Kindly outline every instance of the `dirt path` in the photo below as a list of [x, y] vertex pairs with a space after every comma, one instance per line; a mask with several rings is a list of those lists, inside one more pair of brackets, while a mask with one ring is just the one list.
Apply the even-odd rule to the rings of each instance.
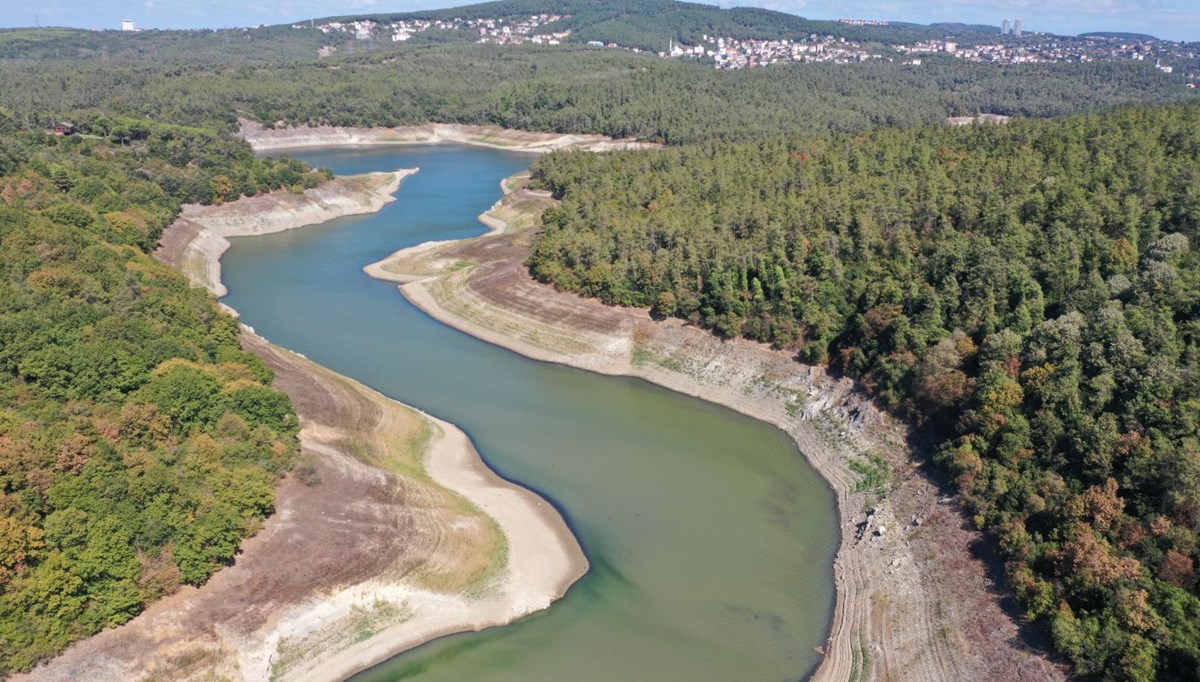
[[[724, 341], [678, 320], [655, 321], [645, 310], [621, 309], [556, 291], [531, 279], [524, 265], [533, 231], [505, 228], [531, 225], [552, 201], [543, 193], [529, 191], [520, 175], [506, 182], [507, 197], [482, 219], [495, 233], [472, 240], [413, 247], [366, 268], [374, 276], [399, 282], [404, 295], [435, 318], [478, 337], [537, 359], [558, 362], [602, 373], [637, 376], [681, 392], [727, 406], [783, 428], [836, 492], [843, 540], [835, 561], [836, 606], [825, 658], [814, 680], [1064, 680], [1063, 669], [1026, 644], [1026, 634], [1004, 609], [1006, 597], [975, 550], [983, 540], [954, 503], [939, 492], [906, 445], [909, 435], [902, 425], [879, 411], [847, 381], [830, 379], [821, 368], [800, 364], [787, 354], [749, 341]], [[888, 485], [870, 490], [863, 472], [882, 467], [890, 478]], [[872, 453], [883, 458], [876, 466]]]

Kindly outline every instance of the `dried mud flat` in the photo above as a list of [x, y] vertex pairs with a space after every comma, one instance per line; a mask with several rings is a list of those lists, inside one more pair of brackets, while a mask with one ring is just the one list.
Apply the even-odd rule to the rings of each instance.
[[[724, 341], [678, 320], [655, 320], [644, 310], [614, 308], [534, 282], [524, 265], [533, 231], [515, 228], [533, 225], [552, 199], [526, 188], [524, 175], [505, 181], [506, 197], [481, 219], [494, 233], [475, 239], [409, 248], [365, 269], [373, 276], [398, 282], [404, 295], [432, 316], [460, 330], [531, 357], [608, 374], [638, 376], [672, 389], [736, 409], [784, 429], [837, 493], [842, 542], [835, 561], [836, 607], [824, 658], [814, 680], [1062, 680], [1065, 670], [1030, 645], [1017, 619], [1005, 610], [1006, 596], [978, 549], [983, 539], [955, 503], [940, 491], [911, 454], [906, 428], [880, 411], [847, 380], [834, 380], [818, 367], [803, 365], [786, 353], [749, 341]], [[883, 456], [891, 481], [884, 489], [870, 489], [860, 470], [871, 465], [870, 453]]]
[[[499, 478], [484, 464], [463, 432], [261, 339], [245, 327], [242, 345], [262, 358], [276, 373], [275, 386], [290, 395], [301, 418], [299, 475], [289, 475], [277, 490], [276, 510], [258, 534], [244, 542], [234, 564], [218, 572], [201, 588], [188, 587], [154, 604], [131, 622], [79, 642], [53, 660], [13, 680], [331, 680], [344, 678], [439, 636], [504, 624], [550, 605], [587, 571], [587, 562], [573, 535], [551, 505], [532, 492]], [[314, 194], [259, 197], [225, 206], [190, 210], [167, 231], [157, 257], [180, 268], [190, 263], [194, 280], [216, 289], [212, 263], [224, 249], [211, 246], [242, 225], [267, 225], [248, 233], [263, 233], [330, 219], [338, 212], [359, 212], [364, 199], [378, 210], [401, 180], [395, 173], [334, 180]]]

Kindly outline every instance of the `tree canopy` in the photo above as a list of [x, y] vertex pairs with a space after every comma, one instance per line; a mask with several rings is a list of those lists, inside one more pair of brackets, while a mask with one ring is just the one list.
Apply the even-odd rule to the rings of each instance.
[[199, 584], [234, 556], [242, 539], [255, 531], [273, 507], [275, 482], [289, 467], [296, 448], [297, 419], [287, 396], [269, 388], [273, 374], [258, 358], [239, 349], [237, 321], [218, 310], [212, 297], [146, 254], [185, 201], [210, 203], [291, 185], [313, 184], [321, 176], [290, 160], [257, 160], [243, 144], [212, 132], [116, 116], [90, 122], [88, 138], [0, 131], [0, 414], [0, 674], [23, 669], [62, 650], [74, 640], [130, 619], [149, 603], [185, 584]]
[[919, 68], [885, 61], [859, 64], [781, 64], [766, 68], [726, 73], [698, 64], [585, 46], [433, 45], [360, 52], [332, 60], [279, 63], [132, 59], [41, 61], [0, 61], [0, 102], [13, 126], [41, 129], [66, 117], [125, 116], [233, 132], [239, 116], [272, 125], [396, 126], [434, 122], [476, 124], [568, 133], [596, 133], [676, 144], [752, 140], [774, 135], [865, 131], [877, 127], [912, 127], [940, 122], [948, 116], [990, 113], [1029, 117], [1059, 116], [1121, 103], [1161, 103], [1195, 99], [1195, 92], [1183, 87], [1180, 77], [1165, 75], [1146, 63], [1037, 64], [1004, 66], [966, 62], [949, 57], [928, 58]]
[[856, 377], [887, 406], [926, 426], [941, 443], [935, 458], [957, 485], [980, 527], [993, 533], [1007, 561], [1007, 575], [1029, 617], [1043, 624], [1079, 673], [1107, 680], [1192, 679], [1200, 664], [1200, 609], [1195, 568], [1200, 550], [1200, 115], [1200, 106], [1139, 107], [1049, 121], [771, 140], [738, 145], [715, 144], [616, 154], [556, 153], [535, 164], [533, 178], [562, 201], [545, 214], [528, 263], [535, 276], [560, 288], [689, 320], [721, 335], [766, 341]]

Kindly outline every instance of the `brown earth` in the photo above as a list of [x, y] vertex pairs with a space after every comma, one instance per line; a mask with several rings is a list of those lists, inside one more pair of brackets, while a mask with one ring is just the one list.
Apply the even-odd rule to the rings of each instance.
[[[1066, 670], [1031, 645], [1019, 619], [1006, 612], [1008, 598], [980, 548], [984, 541], [952, 498], [945, 496], [924, 470], [925, 456], [914, 456], [906, 426], [878, 410], [849, 380], [834, 380], [820, 367], [804, 365], [786, 353], [746, 340], [724, 341], [678, 320], [654, 320], [647, 310], [619, 308], [560, 292], [533, 280], [524, 265], [534, 231], [517, 229], [495, 233], [507, 224], [531, 225], [552, 200], [543, 193], [528, 190], [523, 175], [506, 181], [507, 196], [484, 219], [494, 233], [471, 240], [413, 247], [366, 268], [375, 277], [401, 282], [404, 295], [434, 317], [475, 336], [535, 358], [604, 373], [637, 376], [678, 391], [724, 405], [774, 424], [790, 434], [813, 466], [827, 479], [837, 496], [842, 538], [835, 562], [836, 606], [825, 658], [814, 680], [1061, 680]], [[870, 453], [882, 456], [890, 482], [874, 489], [860, 472], [872, 469]]]

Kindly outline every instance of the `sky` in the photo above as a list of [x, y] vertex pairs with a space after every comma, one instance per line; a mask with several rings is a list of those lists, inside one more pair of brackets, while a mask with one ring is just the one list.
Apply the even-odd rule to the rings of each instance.
[[[1200, 41], [1200, 0], [732, 0], [721, 0], [721, 6], [740, 5], [763, 7], [815, 19], [862, 18], [925, 23], [958, 21], [999, 26], [1004, 18], [1022, 19], [1026, 30], [1067, 34], [1101, 30], [1147, 33], [1166, 39]], [[131, 19], [141, 28], [218, 28], [294, 22], [309, 18], [360, 13], [413, 11], [470, 4], [467, 0], [0, 0], [0, 27], [51, 25], [85, 28], [118, 28], [122, 19]]]

